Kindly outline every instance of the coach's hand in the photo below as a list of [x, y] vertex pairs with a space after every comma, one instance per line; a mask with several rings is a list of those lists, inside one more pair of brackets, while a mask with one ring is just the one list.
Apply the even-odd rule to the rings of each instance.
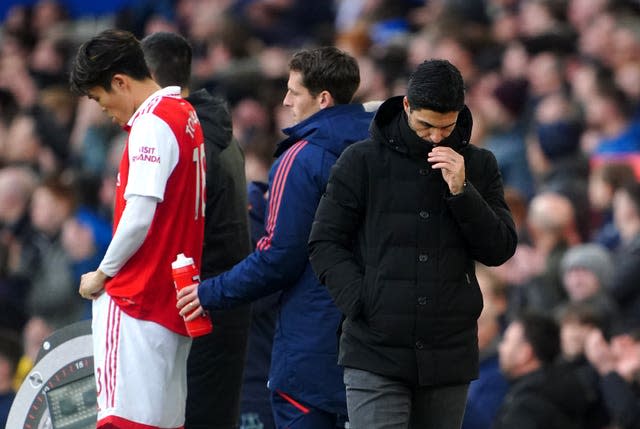
[[183, 288], [177, 292], [177, 304], [176, 306], [179, 310], [179, 314], [183, 317], [185, 321], [191, 321], [204, 314], [204, 309], [201, 307], [198, 296], [198, 284], [194, 284]]

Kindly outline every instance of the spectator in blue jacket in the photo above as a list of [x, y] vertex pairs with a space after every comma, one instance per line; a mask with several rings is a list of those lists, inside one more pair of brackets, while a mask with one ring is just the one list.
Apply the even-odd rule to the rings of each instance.
[[332, 165], [347, 146], [366, 137], [373, 114], [359, 104], [349, 104], [360, 82], [359, 69], [355, 59], [334, 47], [324, 47], [296, 52], [290, 60], [288, 86], [283, 105], [290, 108], [296, 125], [282, 131], [288, 136], [276, 149], [277, 158], [270, 171], [265, 235], [259, 240], [255, 251], [228, 271], [204, 281], [197, 287], [185, 288], [178, 296], [178, 307], [184, 315], [201, 305], [208, 310], [227, 308], [255, 300], [281, 290], [268, 387], [271, 392], [272, 409], [277, 428], [333, 428], [345, 426], [347, 411], [342, 369], [337, 364], [337, 333], [342, 315], [334, 304], [327, 290], [319, 283], [309, 263], [307, 241], [317, 206], [326, 186]]

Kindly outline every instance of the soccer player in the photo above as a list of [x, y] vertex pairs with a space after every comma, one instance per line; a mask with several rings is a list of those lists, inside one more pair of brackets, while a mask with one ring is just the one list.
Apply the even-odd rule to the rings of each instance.
[[[98, 398], [98, 428], [181, 428], [184, 423], [186, 388], [186, 363], [191, 343], [183, 320], [176, 309], [176, 294], [171, 275], [171, 263], [180, 252], [190, 256], [200, 267], [204, 225], [205, 173], [202, 130], [193, 107], [181, 97], [179, 87], [161, 88], [151, 77], [139, 42], [131, 33], [119, 30], [106, 30], [83, 44], [78, 51], [70, 78], [72, 91], [92, 98], [129, 134], [121, 161], [116, 188], [113, 238], [98, 269], [82, 276], [79, 291], [84, 298], [93, 299], [93, 325], [94, 365]], [[202, 308], [194, 306], [193, 311], [201, 314]]]

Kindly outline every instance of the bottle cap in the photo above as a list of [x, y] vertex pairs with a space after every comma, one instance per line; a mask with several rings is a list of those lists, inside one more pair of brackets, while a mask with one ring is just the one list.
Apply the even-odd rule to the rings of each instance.
[[174, 269], [181, 268], [187, 266], [193, 265], [194, 263], [193, 259], [190, 257], [186, 257], [183, 253], [179, 253], [181, 254], [178, 254], [175, 261], [173, 261], [171, 265], [173, 270]]

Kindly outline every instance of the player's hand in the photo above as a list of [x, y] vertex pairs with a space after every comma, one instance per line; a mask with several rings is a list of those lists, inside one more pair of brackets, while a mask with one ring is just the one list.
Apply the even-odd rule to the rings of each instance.
[[441, 170], [443, 178], [447, 184], [452, 195], [455, 195], [461, 193], [463, 189], [465, 178], [465, 166], [464, 157], [451, 148], [446, 146], [435, 146], [432, 151], [428, 154], [427, 161], [432, 164], [432, 168]]
[[191, 321], [204, 314], [204, 310], [200, 304], [198, 296], [198, 284], [194, 284], [183, 288], [177, 292], [177, 307], [179, 310], [179, 314], [183, 317], [185, 321]]
[[104, 291], [104, 285], [107, 277], [101, 270], [97, 270], [82, 275], [80, 284], [79, 289], [79, 293], [83, 298], [88, 299], [95, 299], [99, 297]]

